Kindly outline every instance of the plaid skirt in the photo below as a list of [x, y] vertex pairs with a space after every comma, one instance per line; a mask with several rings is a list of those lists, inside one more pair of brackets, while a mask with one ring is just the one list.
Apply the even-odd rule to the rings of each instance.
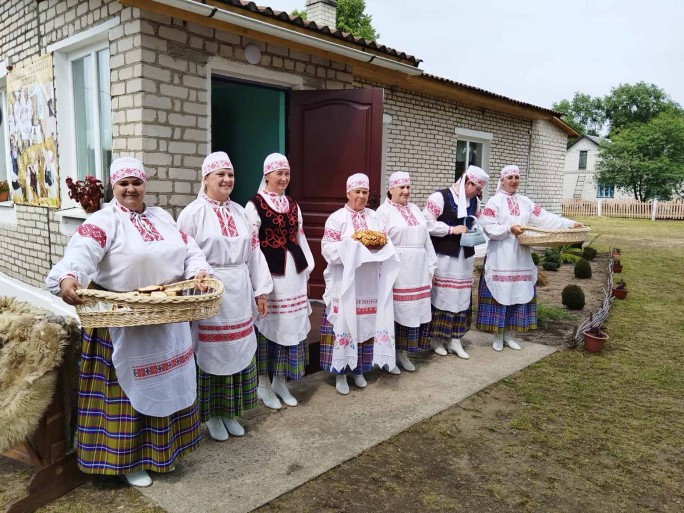
[[324, 309], [322, 316], [321, 326], [320, 353], [320, 368], [335, 374], [343, 374], [351, 372], [355, 374], [361, 374], [373, 370], [373, 357], [374, 339], [372, 338], [357, 344], [357, 355], [358, 359], [356, 368], [352, 371], [348, 366], [341, 371], [332, 370], [332, 360], [334, 344], [334, 334], [333, 327], [327, 320], [327, 313]]
[[166, 417], [151, 417], [135, 411], [118, 381], [112, 359], [113, 348], [108, 329], [104, 328], [83, 329], [82, 350], [79, 379], [77, 430], [77, 462], [81, 471], [90, 474], [118, 475], [144, 470], [159, 472], [168, 472], [178, 458], [196, 448], [201, 438], [197, 403]]
[[254, 357], [248, 367], [241, 371], [232, 375], [224, 376], [209, 374], [197, 367], [198, 397], [200, 420], [206, 423], [210, 418], [220, 417], [233, 418], [242, 416], [244, 412], [257, 406], [257, 382], [256, 357]]
[[487, 286], [483, 272], [480, 277], [478, 288], [478, 308], [476, 326], [479, 331], [498, 334], [508, 331], [525, 332], [537, 329], [537, 310], [536, 287], [534, 297], [530, 302], [525, 304], [501, 305], [495, 300]]
[[255, 328], [257, 337], [258, 347], [256, 358], [257, 364], [258, 374], [263, 375], [284, 376], [291, 380], [296, 380], [301, 379], [304, 375], [306, 366], [309, 362], [309, 354], [307, 341], [303, 341], [296, 345], [292, 346], [283, 346], [268, 339]]
[[407, 327], [395, 322], [395, 342], [397, 351], [406, 351], [410, 353], [414, 353], [420, 350], [427, 350], [430, 346], [430, 329], [431, 323], [426, 323], [422, 324], [418, 327]]
[[429, 344], [431, 337], [442, 339], [461, 339], [470, 329], [472, 318], [472, 303], [467, 310], [460, 312], [452, 312], [438, 309], [432, 306], [432, 319], [428, 332], [428, 337], [420, 342], [423, 344]]

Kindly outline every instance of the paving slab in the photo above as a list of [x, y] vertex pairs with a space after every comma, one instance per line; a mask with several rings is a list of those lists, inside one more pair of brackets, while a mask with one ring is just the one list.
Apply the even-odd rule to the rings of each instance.
[[334, 387], [335, 377], [325, 372], [315, 373], [290, 386], [293, 395], [300, 400], [299, 406], [278, 411], [268, 410], [262, 405], [248, 413], [243, 420], [247, 433], [243, 438], [231, 437], [227, 442], [217, 443], [206, 436], [198, 449], [179, 462], [173, 474], [153, 475], [154, 485], [140, 491], [170, 513], [227, 512], [249, 512], [418, 423], [438, 413], [554, 352], [556, 348], [522, 341], [523, 351], [514, 351], [507, 348], [499, 354], [491, 349], [491, 336], [471, 330], [464, 339], [464, 345], [472, 357], [466, 361], [451, 355], [443, 357], [430, 352], [415, 357], [417, 372], [393, 375], [377, 370], [367, 375], [368, 387], [362, 390], [355, 387], [349, 378], [351, 392], [347, 397], [337, 394]]

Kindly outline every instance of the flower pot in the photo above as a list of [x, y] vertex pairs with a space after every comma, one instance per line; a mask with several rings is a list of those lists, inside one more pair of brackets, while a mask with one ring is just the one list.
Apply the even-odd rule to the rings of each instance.
[[613, 273], [621, 273], [623, 268], [622, 264], [614, 263], [612, 267]]
[[0, 192], [0, 202], [8, 201], [9, 197], [9, 191], [4, 191]]
[[625, 299], [627, 295], [628, 291], [627, 289], [621, 289], [613, 288], [612, 291], [612, 296], [616, 298], [617, 299]]
[[604, 344], [609, 337], [606, 335], [602, 337], [590, 334], [586, 331], [583, 332], [584, 338], [584, 347], [587, 352], [595, 353], [599, 353], [602, 351]]

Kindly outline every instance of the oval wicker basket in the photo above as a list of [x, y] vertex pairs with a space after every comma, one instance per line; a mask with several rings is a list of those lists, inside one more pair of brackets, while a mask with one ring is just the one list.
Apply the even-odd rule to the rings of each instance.
[[183, 322], [208, 318], [218, 314], [223, 295], [224, 287], [222, 281], [212, 278], [207, 278], [203, 281], [210, 289], [201, 293], [195, 289], [196, 280], [187, 280], [170, 284], [164, 286], [164, 292], [179, 291], [184, 295], [163, 297], [154, 297], [134, 292], [119, 293], [93, 289], [80, 289], [76, 292], [86, 303], [75, 307], [83, 328], [108, 327], [122, 327]]
[[590, 227], [586, 227], [571, 229], [545, 229], [527, 226], [522, 226], [523, 234], [517, 236], [518, 243], [525, 246], [552, 247], [562, 246], [585, 242], [589, 240]]

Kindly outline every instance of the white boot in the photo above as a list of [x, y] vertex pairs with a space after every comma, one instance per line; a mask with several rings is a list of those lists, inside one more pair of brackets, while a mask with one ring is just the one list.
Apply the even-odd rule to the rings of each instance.
[[512, 332], [506, 331], [503, 336], [503, 339], [506, 345], [510, 348], [514, 350], [521, 350], [521, 346], [516, 342], [514, 336]]
[[447, 350], [452, 353], [454, 353], [459, 357], [463, 359], [468, 359], [470, 358], [467, 352], [463, 348], [460, 339], [455, 338], [450, 340], [447, 345]]
[[499, 333], [500, 334], [496, 334], [494, 340], [493, 344], [493, 348], [495, 351], [499, 351], [499, 352], [503, 350], [503, 334]]
[[240, 437], [245, 435], [245, 431], [244, 427], [240, 424], [236, 418], [230, 419], [226, 417], [222, 417], [222, 421], [230, 435]]
[[390, 369], [388, 365], [383, 366], [383, 370], [387, 371], [389, 373], [394, 375], [398, 375], [402, 373], [401, 372], [399, 368], [395, 364], [394, 368]]
[[436, 354], [443, 356], [447, 355], [447, 352], [442, 343], [439, 339], [433, 338], [431, 340], [431, 347]]
[[409, 358], [408, 354], [406, 350], [402, 350], [397, 353], [397, 363], [407, 371], [410, 372], [414, 372], [416, 369], [414, 365]]
[[281, 398], [284, 403], [288, 406], [294, 407], [298, 405], [298, 401], [291, 394], [287, 386], [286, 381], [286, 377], [282, 376], [274, 376], [272, 385], [272, 389], [275, 394]]
[[229, 434], [221, 418], [215, 417], [210, 419], [206, 422], [211, 438], [217, 441], [225, 441], [229, 439]]
[[257, 389], [257, 395], [259, 399], [261, 399], [266, 407], [277, 410], [281, 409], [281, 404], [271, 387], [270, 381], [267, 375], [259, 375], [258, 379], [259, 383]]
[[347, 380], [347, 376], [344, 374], [336, 375], [336, 388], [337, 392], [343, 395], [347, 395], [350, 391], [349, 386]]
[[131, 486], [140, 487], [148, 487], [152, 485], [152, 480], [146, 470], [141, 470], [133, 473], [124, 474], [124, 476], [127, 481]]
[[353, 374], [355, 385], [360, 388], [364, 388], [367, 386], [367, 382], [362, 374]]

